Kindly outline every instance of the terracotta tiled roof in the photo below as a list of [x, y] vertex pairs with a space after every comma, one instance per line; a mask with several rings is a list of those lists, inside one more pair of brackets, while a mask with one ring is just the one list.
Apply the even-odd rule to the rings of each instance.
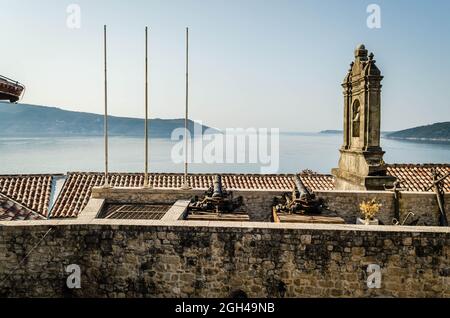
[[[97, 186], [101, 186], [104, 182], [104, 175], [101, 173], [69, 173], [63, 188], [60, 193], [52, 210], [51, 217], [55, 218], [66, 217], [76, 217], [86, 205], [90, 197], [92, 187]], [[258, 175], [236, 174], [222, 174], [222, 181], [225, 188], [230, 190], [243, 189], [278, 190], [284, 191], [293, 189], [294, 185], [292, 178], [293, 175]], [[143, 187], [144, 175], [140, 173], [112, 173], [110, 176], [110, 184], [115, 187]], [[155, 188], [180, 188], [183, 183], [183, 174], [165, 174], [150, 174], [150, 184]], [[333, 188], [333, 178], [327, 175], [309, 174], [302, 174], [301, 176], [306, 186], [313, 190], [328, 190]], [[212, 185], [214, 180], [214, 174], [194, 174], [189, 176], [190, 185], [195, 189], [205, 189]]]
[[0, 193], [0, 221], [5, 221], [28, 220], [38, 220], [45, 219], [44, 217], [21, 204], [14, 200]]
[[332, 175], [316, 174], [300, 174], [300, 176], [303, 182], [310, 190], [315, 191], [324, 191], [333, 190], [334, 188], [334, 178]]
[[[442, 176], [450, 173], [450, 164], [389, 164], [388, 167], [388, 173], [389, 175], [397, 177], [397, 179], [402, 180], [401, 186], [407, 191], [415, 191], [420, 192], [424, 191], [432, 185], [432, 169], [435, 168], [440, 172]], [[450, 176], [444, 180], [444, 192], [450, 192]], [[428, 191], [433, 191], [432, 189]]]
[[28, 208], [46, 217], [48, 214], [52, 183], [52, 175], [13, 175], [11, 176], [0, 176], [0, 193], [14, 200]]
[[[52, 175], [29, 175], [27, 176], [0, 176], [0, 192], [46, 217], [48, 216], [48, 207], [51, 194]], [[76, 217], [86, 205], [90, 197], [92, 188], [103, 184], [104, 173], [69, 172], [62, 189], [51, 211], [51, 218]], [[294, 186], [292, 175], [287, 174], [271, 175], [241, 174], [221, 174], [224, 187], [230, 190], [247, 189], [273, 190], [288, 191], [292, 190]], [[450, 164], [429, 164], [425, 165], [409, 164], [393, 164], [388, 166], [388, 174], [403, 180], [402, 186], [407, 191], [423, 191], [432, 183], [431, 169], [436, 168], [443, 174], [450, 172]], [[332, 176], [328, 175], [309, 173], [303, 173], [299, 175], [307, 187], [314, 191], [334, 190], [334, 180]], [[150, 175], [150, 183], [155, 188], [180, 188], [183, 181], [183, 174], [160, 173]], [[111, 185], [117, 187], [143, 187], [143, 173], [111, 173], [110, 178]], [[193, 174], [189, 176], [191, 186], [196, 189], [207, 189], [213, 182], [215, 174]], [[445, 182], [445, 191], [450, 193], [450, 177]]]

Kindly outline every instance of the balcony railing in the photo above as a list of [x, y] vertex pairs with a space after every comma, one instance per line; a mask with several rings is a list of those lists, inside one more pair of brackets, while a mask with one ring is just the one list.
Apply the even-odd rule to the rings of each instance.
[[25, 89], [25, 86], [20, 83], [9, 78], [4, 76], [0, 75], [0, 100], [9, 100], [12, 102], [17, 102], [21, 97]]

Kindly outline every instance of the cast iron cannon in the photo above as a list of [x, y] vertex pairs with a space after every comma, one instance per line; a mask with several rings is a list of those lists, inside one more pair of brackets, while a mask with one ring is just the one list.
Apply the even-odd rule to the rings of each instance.
[[204, 198], [200, 200], [196, 195], [189, 206], [189, 210], [193, 212], [197, 211], [202, 212], [225, 213], [231, 213], [244, 204], [241, 196], [234, 198], [232, 191], [227, 191], [223, 188], [222, 183], [222, 179], [220, 175], [216, 175], [215, 178], [214, 183], [205, 193]]
[[288, 192], [279, 197], [274, 198], [274, 208], [276, 212], [283, 212], [291, 214], [293, 213], [300, 214], [317, 214], [321, 213], [323, 203], [321, 199], [316, 198], [315, 194], [309, 191], [302, 181], [298, 175], [293, 177], [295, 187], [290, 195]]

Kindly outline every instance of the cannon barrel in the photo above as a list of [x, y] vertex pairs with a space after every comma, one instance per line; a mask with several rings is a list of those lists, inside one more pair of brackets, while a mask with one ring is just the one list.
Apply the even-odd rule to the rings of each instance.
[[214, 189], [212, 197], [214, 198], [223, 197], [222, 180], [220, 175], [216, 175], [215, 177], [214, 184]]
[[311, 194], [306, 187], [298, 175], [297, 174], [294, 178], [294, 180], [297, 190], [299, 193], [299, 198], [302, 199], [310, 200], [311, 198]]

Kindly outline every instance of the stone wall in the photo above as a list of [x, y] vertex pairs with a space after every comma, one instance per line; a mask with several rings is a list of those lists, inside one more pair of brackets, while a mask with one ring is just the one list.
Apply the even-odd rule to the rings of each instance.
[[[132, 202], [137, 203], [146, 203], [150, 202], [155, 203], [173, 204], [178, 200], [189, 200], [196, 196], [202, 198], [206, 190], [198, 190], [162, 189], [147, 189], [125, 188], [113, 188], [107, 189], [101, 188], [93, 188], [92, 197], [96, 199], [106, 199], [107, 202], [126, 203]], [[253, 190], [234, 190], [232, 192], [234, 197], [242, 196], [244, 206], [241, 208], [248, 213], [251, 221], [271, 221], [273, 201], [274, 197], [280, 195], [285, 192], [279, 191]]]
[[[335, 212], [347, 222], [353, 224], [360, 215], [359, 206], [362, 202], [374, 198], [382, 204], [379, 218], [385, 225], [390, 225], [394, 216], [394, 194], [386, 191], [318, 191], [317, 196], [323, 199], [327, 208]], [[189, 200], [196, 195], [202, 197], [205, 190], [191, 190], [187, 191], [175, 189], [152, 189], [120, 188], [107, 189], [94, 187], [92, 197], [105, 199], [110, 202], [133, 202], [138, 203], [142, 202], [165, 203], [174, 203], [178, 200]], [[400, 196], [400, 218], [402, 222], [409, 212], [413, 212], [415, 216], [410, 218], [411, 221], [418, 218], [418, 225], [439, 226], [439, 211], [434, 193], [428, 193], [402, 192]], [[286, 192], [278, 191], [256, 190], [234, 190], [233, 195], [243, 197], [246, 212], [250, 215], [250, 221], [271, 221], [273, 198]], [[446, 193], [445, 197], [446, 209], [450, 217], [450, 193]]]
[[[370, 200], [374, 198], [382, 204], [378, 217], [385, 225], [391, 225], [394, 217], [394, 193], [383, 191], [363, 191], [359, 192], [331, 191], [316, 192], [318, 196], [324, 199], [325, 204], [330, 210], [334, 211], [348, 223], [355, 223], [356, 217], [360, 217], [359, 206], [361, 202]], [[415, 216], [410, 216], [409, 221], [418, 219], [418, 225], [435, 226], [439, 226], [439, 211], [435, 194], [434, 193], [414, 192], [402, 192], [399, 196], [399, 204], [400, 218], [403, 222], [409, 212], [413, 212]], [[447, 215], [450, 219], [450, 193], [445, 194], [445, 202]]]
[[[0, 297], [226, 297], [240, 289], [250, 297], [442, 297], [450, 297], [450, 228], [412, 227], [251, 223], [224, 224], [219, 222], [190, 222], [182, 221], [164, 224], [160, 221], [130, 221], [94, 220], [88, 224], [79, 224], [75, 221], [0, 222]], [[64, 267], [75, 263], [81, 267], [81, 289], [67, 289], [66, 284], [67, 274]], [[370, 263], [381, 266], [382, 278], [380, 289], [368, 289], [367, 284], [367, 268]], [[35, 249], [31, 250], [47, 232], [47, 235]]]

